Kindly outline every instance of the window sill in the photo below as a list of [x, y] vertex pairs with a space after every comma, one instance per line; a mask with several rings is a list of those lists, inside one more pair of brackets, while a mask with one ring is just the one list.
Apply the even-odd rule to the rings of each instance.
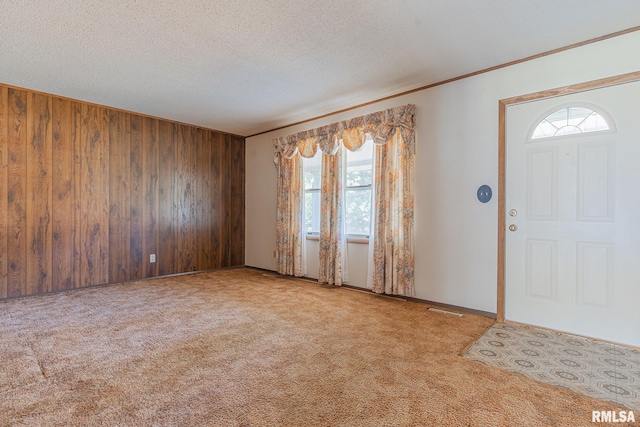
[[[347, 237], [347, 243], [364, 244], [369, 244], [369, 238], [367, 237]], [[315, 234], [311, 234], [311, 235], [307, 234], [306, 236], [306, 240], [317, 241], [319, 241], [319, 235]]]

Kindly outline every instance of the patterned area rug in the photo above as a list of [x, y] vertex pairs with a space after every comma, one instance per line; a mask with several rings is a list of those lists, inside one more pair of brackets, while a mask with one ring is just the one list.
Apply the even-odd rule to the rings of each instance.
[[640, 412], [640, 351], [601, 341], [524, 325], [506, 324], [495, 324], [472, 346], [465, 352], [464, 357], [492, 366], [519, 373], [536, 380], [546, 383], [563, 387], [588, 396], [618, 404]]

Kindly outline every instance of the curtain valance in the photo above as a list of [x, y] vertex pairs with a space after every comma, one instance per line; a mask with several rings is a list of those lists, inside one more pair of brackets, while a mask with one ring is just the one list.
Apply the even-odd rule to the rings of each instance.
[[371, 137], [375, 144], [384, 145], [394, 136], [396, 132], [400, 132], [406, 148], [415, 155], [415, 104], [408, 104], [403, 106], [388, 109], [347, 120], [334, 123], [295, 134], [274, 139], [273, 143], [275, 148], [274, 161], [277, 166], [281, 157], [289, 159], [299, 154], [303, 157], [310, 158], [315, 156], [318, 148], [327, 155], [335, 155], [341, 143], [350, 151], [356, 151], [365, 143], [367, 136]]

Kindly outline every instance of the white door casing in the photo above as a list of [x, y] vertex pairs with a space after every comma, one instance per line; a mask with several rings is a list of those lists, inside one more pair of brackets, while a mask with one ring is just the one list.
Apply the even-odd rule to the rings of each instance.
[[[505, 241], [505, 319], [640, 347], [640, 102], [640, 81], [526, 103], [508, 106], [506, 120], [506, 226], [516, 226], [515, 232], [507, 229]], [[587, 103], [599, 106], [613, 117], [617, 131], [609, 133], [589, 133], [546, 139], [528, 140], [537, 120], [553, 109], [569, 103]]]

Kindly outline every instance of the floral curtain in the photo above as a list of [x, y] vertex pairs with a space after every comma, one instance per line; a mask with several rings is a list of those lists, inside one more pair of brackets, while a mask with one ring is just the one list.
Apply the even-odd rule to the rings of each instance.
[[276, 252], [277, 271], [282, 274], [291, 275], [300, 277], [304, 275], [303, 260], [302, 211], [303, 204], [302, 169], [300, 157], [294, 156], [290, 158], [280, 158], [278, 162], [277, 195]]
[[319, 244], [319, 270], [318, 281], [339, 286], [348, 280], [346, 276], [346, 245], [345, 222], [343, 181], [344, 183], [344, 164], [342, 147], [338, 147], [336, 154], [330, 156], [323, 153], [322, 166], [321, 191], [321, 206]]
[[413, 194], [414, 172], [414, 154], [407, 147], [401, 132], [397, 132], [386, 144], [377, 146], [375, 156], [375, 193], [373, 239], [373, 259], [372, 290], [377, 293], [411, 296], [415, 295], [414, 278], [414, 198]]
[[405, 146], [408, 151], [415, 154], [415, 105], [410, 104], [402, 106], [388, 109], [352, 119], [331, 124], [284, 137], [274, 139], [273, 143], [275, 147], [274, 162], [277, 166], [280, 158], [292, 158], [299, 154], [304, 157], [310, 158], [314, 156], [318, 148], [327, 155], [335, 155], [341, 144], [350, 151], [356, 151], [365, 143], [368, 133], [377, 145], [385, 145], [399, 130]]
[[[284, 272], [294, 270], [299, 257], [296, 247], [301, 252], [302, 243], [297, 243], [295, 236], [301, 241], [301, 218], [297, 215], [302, 213], [302, 179], [299, 163], [294, 169], [298, 172], [282, 174], [284, 160], [300, 159], [298, 155], [309, 158], [313, 157], [319, 148], [324, 154], [321, 199], [322, 223], [320, 240], [320, 281], [339, 285], [346, 280], [344, 217], [340, 217], [343, 205], [341, 198], [342, 193], [343, 171], [341, 145], [351, 151], [357, 151], [370, 136], [376, 145], [375, 178], [374, 190], [375, 196], [374, 214], [373, 251], [374, 267], [372, 289], [377, 292], [410, 296], [414, 294], [413, 268], [414, 262], [413, 225], [413, 185], [415, 145], [415, 105], [408, 104], [287, 136], [274, 139], [275, 152], [274, 161], [279, 171], [278, 194], [278, 271], [284, 274], [296, 274]], [[295, 209], [290, 203], [299, 204]], [[280, 257], [281, 249], [286, 253]]]

